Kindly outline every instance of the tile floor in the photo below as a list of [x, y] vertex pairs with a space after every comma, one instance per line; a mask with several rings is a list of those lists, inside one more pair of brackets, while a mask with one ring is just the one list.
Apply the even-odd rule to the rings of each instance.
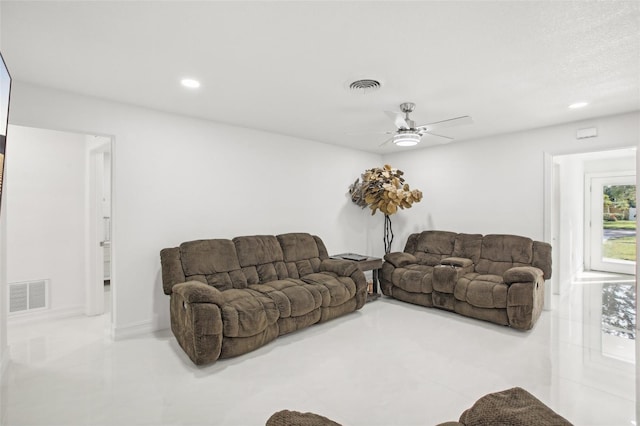
[[12, 361], [0, 394], [2, 425], [262, 425], [272, 413], [283, 408], [321, 413], [345, 425], [432, 425], [456, 418], [481, 395], [515, 386], [522, 386], [576, 425], [636, 425], [634, 341], [602, 332], [602, 291], [606, 281], [634, 283], [634, 277], [615, 277], [599, 274], [586, 274], [563, 298], [554, 297], [555, 310], [544, 312], [532, 332], [522, 332], [434, 309], [421, 308], [382, 297], [353, 314], [282, 337], [255, 352], [206, 367], [195, 367], [178, 347], [169, 330], [114, 343], [104, 336], [107, 317], [73, 318], [37, 324], [9, 325], [9, 337]]

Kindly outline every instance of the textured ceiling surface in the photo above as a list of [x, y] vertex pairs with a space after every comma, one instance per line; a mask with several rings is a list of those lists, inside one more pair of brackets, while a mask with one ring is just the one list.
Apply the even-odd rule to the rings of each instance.
[[[412, 117], [418, 125], [463, 115], [472, 115], [475, 124], [445, 129], [439, 133], [463, 140], [640, 109], [640, 3], [636, 1], [547, 1], [353, 2], [135, 1], [113, 2], [5, 1], [0, 2], [0, 48], [15, 81], [26, 82], [165, 111], [370, 151], [391, 152], [403, 149], [390, 144], [378, 147], [395, 127], [384, 110], [398, 111], [400, 102], [412, 101], [417, 105]], [[360, 94], [349, 90], [348, 83], [363, 77], [381, 81], [381, 89]], [[199, 90], [187, 90], [178, 84], [186, 75], [202, 81]], [[588, 107], [573, 111], [566, 107], [576, 101], [589, 101]], [[441, 140], [425, 137], [419, 147], [427, 147]]]

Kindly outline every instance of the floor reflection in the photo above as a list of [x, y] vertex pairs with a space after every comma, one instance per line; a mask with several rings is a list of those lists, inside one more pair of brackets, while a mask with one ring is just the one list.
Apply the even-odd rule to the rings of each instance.
[[633, 340], [636, 336], [635, 328], [636, 322], [635, 302], [636, 298], [636, 294], [635, 283], [616, 282], [614, 283], [606, 283], [602, 285], [602, 329], [603, 333], [614, 336]]
[[590, 352], [590, 359], [604, 357], [635, 364], [636, 314], [636, 281], [635, 276], [596, 272], [584, 272], [574, 284], [582, 288], [583, 292], [583, 317], [586, 325], [590, 325], [593, 327], [585, 327], [584, 332], [585, 347], [591, 351], [598, 350], [598, 356]]

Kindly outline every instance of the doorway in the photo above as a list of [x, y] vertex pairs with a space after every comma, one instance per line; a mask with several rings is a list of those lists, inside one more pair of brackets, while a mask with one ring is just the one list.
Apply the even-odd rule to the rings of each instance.
[[[8, 323], [43, 321], [74, 316], [99, 315], [112, 306], [111, 287], [115, 285], [114, 277], [109, 274], [109, 288], [105, 288], [105, 251], [100, 242], [111, 243], [111, 230], [107, 228], [105, 216], [109, 219], [108, 228], [111, 228], [112, 138], [68, 132], [17, 126], [12, 126], [12, 154], [7, 163], [8, 182], [5, 215], [9, 224], [6, 235], [7, 253], [7, 284], [37, 281], [45, 283], [46, 307], [36, 310], [25, 310], [8, 315]], [[111, 331], [113, 319], [111, 315], [104, 317], [105, 326]], [[95, 251], [89, 247], [99, 247]]]
[[87, 290], [86, 313], [91, 316], [110, 312], [111, 304], [111, 176], [111, 138], [100, 136], [88, 136], [88, 152], [87, 175], [88, 192], [87, 197], [87, 218], [88, 230], [86, 244], [86, 255], [88, 259], [87, 278], [88, 285]]
[[[576, 277], [585, 271], [603, 269], [592, 263], [592, 259], [603, 258], [611, 258], [610, 247], [603, 248], [603, 240], [613, 242], [612, 236], [622, 236], [623, 232], [615, 232], [610, 228], [628, 226], [633, 226], [633, 220], [613, 222], [610, 218], [627, 218], [627, 212], [607, 216], [608, 222], [604, 223], [605, 204], [604, 199], [605, 191], [613, 195], [613, 192], [621, 190], [617, 185], [636, 185], [636, 148], [624, 148], [614, 150], [557, 155], [545, 154], [545, 238], [552, 242], [554, 271], [558, 271], [552, 278], [552, 286], [553, 294], [561, 294], [569, 290]], [[624, 259], [616, 263], [625, 267], [620, 273], [635, 275], [635, 270]], [[594, 178], [612, 178], [625, 177], [622, 181], [616, 180], [590, 181]], [[629, 215], [635, 216], [634, 201], [630, 206]], [[593, 186], [599, 195], [592, 197], [590, 192]], [[609, 212], [613, 213], [619, 211], [611, 205]], [[595, 250], [600, 250], [601, 254], [591, 252], [593, 246]], [[630, 240], [619, 240], [615, 243], [625, 243]]]
[[585, 212], [588, 218], [585, 222], [585, 232], [587, 244], [585, 263], [586, 269], [590, 270], [621, 273], [631, 275], [635, 274], [636, 260], [636, 177], [634, 171], [591, 174], [585, 175]]

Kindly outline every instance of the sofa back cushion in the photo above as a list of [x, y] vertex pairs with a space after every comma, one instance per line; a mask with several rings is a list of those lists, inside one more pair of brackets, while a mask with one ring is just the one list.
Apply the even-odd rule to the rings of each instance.
[[532, 266], [536, 267], [542, 270], [545, 280], [550, 279], [552, 274], [552, 248], [550, 244], [545, 242], [533, 241], [533, 257]]
[[247, 288], [247, 282], [245, 277], [240, 270], [240, 266], [235, 247], [232, 241], [227, 239], [211, 239], [209, 240], [199, 240], [182, 243], [179, 248], [180, 252], [180, 258], [185, 279], [199, 281], [213, 286], [222, 291], [233, 288]]
[[456, 236], [454, 246], [453, 255], [451, 256], [462, 258], [471, 259], [474, 264], [478, 264], [481, 254], [481, 250], [483, 238], [482, 234], [467, 234], [461, 233]]
[[452, 256], [454, 249], [455, 241], [457, 234], [453, 232], [441, 231], [424, 231], [417, 236], [415, 243], [413, 254], [418, 260], [420, 264], [431, 266], [439, 265], [442, 259]]
[[411, 254], [415, 253], [417, 241], [421, 234], [419, 233], [412, 233], [414, 234], [410, 234], [408, 238], [403, 251], [406, 253], [411, 253]]
[[327, 257], [326, 250], [323, 243], [320, 247], [317, 242], [318, 238], [306, 233], [289, 233], [276, 236], [282, 249], [285, 264], [290, 278], [298, 278], [313, 273], [319, 272], [321, 260]]
[[502, 275], [506, 270], [516, 266], [528, 266], [532, 265], [533, 257], [533, 242], [530, 238], [513, 235], [485, 235], [482, 240], [480, 259], [476, 265], [476, 272], [483, 274]]
[[161, 250], [161, 257], [163, 280], [163, 288], [166, 294], [171, 294], [173, 285], [190, 280], [199, 281], [215, 287], [221, 291], [234, 288], [241, 289], [253, 284], [260, 284], [288, 278], [298, 278], [313, 273], [319, 272], [321, 260], [328, 258], [326, 247], [319, 237], [304, 233], [291, 233], [275, 236], [265, 235], [236, 237], [232, 240], [224, 239], [199, 240], [182, 243], [178, 248], [169, 248]]
[[283, 253], [279, 243], [275, 236], [266, 235], [250, 236], [237, 237], [232, 240], [238, 254], [239, 263], [249, 285], [263, 283], [288, 278], [289, 276], [284, 260]]

